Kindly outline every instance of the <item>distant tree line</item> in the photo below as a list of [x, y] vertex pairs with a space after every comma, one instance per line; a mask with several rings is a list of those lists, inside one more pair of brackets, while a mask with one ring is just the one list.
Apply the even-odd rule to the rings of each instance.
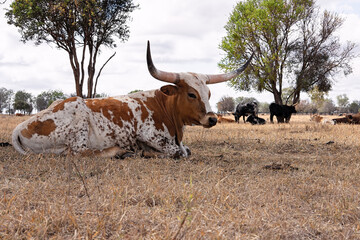
[[[337, 104], [335, 104], [333, 100], [329, 98], [326, 98], [326, 94], [325, 94], [320, 91], [313, 91], [310, 95], [310, 100], [302, 100], [297, 104], [296, 108], [298, 113], [305, 113], [312, 114], [316, 113], [323, 114], [328, 114], [351, 113], [360, 113], [360, 100], [355, 100], [350, 102], [346, 94], [338, 95], [336, 99]], [[265, 102], [260, 102], [253, 98], [241, 97], [235, 98], [227, 96], [223, 96], [217, 104], [217, 108], [219, 112], [234, 112], [237, 105], [240, 104], [245, 104], [251, 102], [256, 102], [258, 106], [258, 112], [263, 113], [269, 113], [269, 103]]]
[[[71, 94], [66, 94], [60, 90], [50, 90], [42, 92], [36, 96], [34, 96], [30, 93], [26, 92], [25, 90], [21, 90], [14, 92], [13, 90], [2, 87], [0, 90], [0, 113], [13, 114], [17, 112], [24, 114], [31, 114], [34, 109], [41, 111], [45, 109], [49, 106], [55, 101], [61, 99], [65, 99], [69, 97], [76, 96], [75, 92]], [[96, 94], [96, 97], [106, 97], [106, 94], [102, 93], [103, 94]]]

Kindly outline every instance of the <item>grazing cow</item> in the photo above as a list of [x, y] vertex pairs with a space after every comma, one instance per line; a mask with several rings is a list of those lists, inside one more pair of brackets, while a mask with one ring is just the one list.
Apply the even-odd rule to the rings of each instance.
[[139, 92], [123, 96], [95, 99], [83, 99], [79, 97], [72, 97], [51, 105], [48, 109], [41, 112], [17, 126], [13, 132], [12, 141], [15, 149], [22, 154], [29, 152], [39, 153], [72, 154], [77, 154], [81, 156], [94, 155], [102, 157], [127, 156], [137, 151], [142, 152], [143, 156], [174, 157], [187, 157], [191, 151], [182, 142], [185, 125], [201, 125], [207, 129], [217, 124], [217, 117], [212, 111], [209, 103], [210, 91], [207, 85], [227, 81], [239, 75], [250, 62], [252, 57], [240, 68], [232, 72], [225, 74], [210, 75], [193, 73], [175, 73], [158, 70], [154, 65], [151, 56], [149, 41], [147, 48], [147, 63], [150, 74], [158, 80], [171, 83], [156, 90]]
[[239, 123], [239, 120], [242, 115], [243, 119], [243, 120], [245, 124], [245, 117], [249, 115], [256, 115], [257, 105], [256, 101], [251, 103], [249, 103], [242, 105], [243, 104], [239, 104], [237, 105], [235, 113], [233, 113], [233, 114], [235, 118], [235, 122]]
[[356, 113], [358, 114], [348, 114], [344, 116], [346, 117], [332, 119], [332, 120], [334, 123], [335, 124], [339, 123], [356, 124], [360, 124], [360, 113]]
[[329, 119], [325, 118], [324, 117], [317, 114], [313, 114], [315, 115], [310, 115], [310, 121], [312, 121], [318, 123], [326, 124], [330, 124], [334, 125], [335, 123], [334, 121]]
[[295, 105], [290, 106], [286, 105], [280, 105], [275, 103], [271, 103], [269, 107], [270, 111], [270, 122], [273, 123], [273, 120], [274, 114], [277, 118], [278, 123], [284, 123], [284, 119], [286, 123], [289, 123], [292, 113], [296, 113]]
[[250, 115], [247, 119], [246, 122], [250, 122], [253, 125], [262, 125], [266, 123], [265, 119], [258, 117], [254, 115]]

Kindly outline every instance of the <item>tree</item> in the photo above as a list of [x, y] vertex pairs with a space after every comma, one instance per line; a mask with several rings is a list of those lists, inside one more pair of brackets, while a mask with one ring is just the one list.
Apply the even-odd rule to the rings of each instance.
[[270, 104], [266, 102], [262, 102], [258, 104], [258, 106], [259, 112], [264, 113], [268, 113], [270, 112], [269, 107]]
[[144, 90], [140, 90], [136, 89], [131, 91], [127, 94], [130, 94], [143, 91]]
[[[342, 25], [343, 20], [336, 15], [325, 11], [319, 21], [317, 21], [319, 11], [314, 0], [246, 0], [237, 4], [231, 14], [228, 22], [225, 27], [227, 34], [222, 40], [220, 47], [225, 53], [225, 57], [220, 61], [219, 66], [226, 71], [232, 71], [237, 67], [239, 62], [245, 61], [254, 52], [254, 58], [250, 66], [246, 69], [242, 75], [230, 81], [230, 85], [236, 89], [248, 91], [254, 89], [259, 92], [266, 91], [271, 92], [274, 96], [274, 102], [282, 104], [292, 97], [292, 104], [300, 101], [300, 92], [307, 92], [317, 85], [321, 91], [328, 91], [332, 85], [331, 78], [342, 68], [346, 74], [351, 72], [350, 62], [354, 57], [353, 51], [356, 44], [350, 43], [342, 49], [339, 43], [339, 39], [334, 36], [335, 31]], [[292, 91], [284, 95], [288, 99], [283, 99], [283, 87], [287, 83]]]
[[[51, 1], [43, 0], [16, 0], [11, 3], [10, 9], [5, 13], [9, 23], [19, 28], [23, 42], [33, 41], [37, 44], [45, 43], [54, 44], [58, 48], [66, 51], [68, 54], [74, 77], [77, 96], [83, 97], [83, 85], [87, 74], [87, 97], [94, 97], [96, 93], [97, 80], [102, 69], [105, 65], [114, 55], [108, 59], [98, 73], [95, 84], [94, 82], [97, 60], [102, 46], [113, 48], [116, 47], [114, 36], [118, 38], [123, 42], [127, 40], [129, 36], [129, 28], [126, 24], [130, 17], [130, 13], [139, 6], [133, 4], [133, 0], [66, 0], [68, 1], [58, 0]], [[85, 61], [89, 61], [86, 66]]]
[[1, 88], [0, 89], [0, 113], [2, 113], [3, 108], [4, 108], [8, 107], [11, 101], [11, 98], [13, 94], [13, 91], [11, 90], [7, 90], [7, 89], [3, 87]]
[[336, 97], [338, 106], [341, 109], [338, 109], [342, 112], [347, 112], [347, 111], [346, 107], [347, 108], [349, 104], [349, 99], [346, 94], [341, 94], [343, 95], [339, 95]]
[[292, 82], [293, 92], [293, 101], [296, 102], [300, 99], [300, 93], [309, 91], [316, 87], [318, 91], [328, 93], [331, 89], [334, 81], [334, 77], [338, 72], [342, 71], [345, 76], [353, 72], [349, 62], [355, 57], [354, 53], [355, 43], [347, 42], [346, 46], [341, 46], [339, 37], [334, 34], [343, 25], [344, 19], [340, 18], [337, 14], [325, 11], [320, 15], [318, 9], [314, 7], [301, 23], [300, 28], [301, 37], [294, 43], [294, 51], [292, 51], [290, 56], [291, 64], [289, 67], [292, 71], [294, 81]]
[[360, 111], [360, 101], [354, 101], [349, 105], [349, 109], [350, 113], [359, 113]]
[[226, 112], [228, 111], [233, 112], [235, 107], [235, 102], [233, 98], [232, 97], [224, 96], [223, 96], [217, 104], [217, 107], [218, 111], [222, 112]]
[[300, 101], [296, 107], [297, 112], [300, 113], [311, 113], [313, 114], [317, 112], [317, 110], [316, 106], [312, 103], [311, 103], [307, 100], [300, 100]]
[[308, 93], [310, 97], [311, 101], [316, 107], [318, 109], [323, 105], [325, 101], [325, 97], [327, 96], [327, 93], [320, 91], [318, 87], [315, 87], [308, 92]]
[[251, 97], [237, 97], [235, 100], [236, 105], [240, 104], [243, 105], [247, 103], [251, 103], [254, 102], [258, 103], [259, 102], [255, 99], [257, 98]]
[[105, 93], [102, 93], [98, 94], [98, 93], [93, 97], [98, 98], [105, 98], [109, 96], [109, 95]]
[[324, 99], [324, 100], [321, 106], [318, 110], [319, 113], [326, 113], [331, 114], [336, 111], [336, 107], [333, 101], [334, 100], [328, 99]]
[[36, 105], [36, 109], [39, 111], [41, 111], [45, 109], [50, 106], [53, 102], [59, 99], [65, 99], [66, 97], [64, 93], [60, 90], [47, 90], [49, 91], [44, 91], [37, 96], [35, 100]]
[[30, 114], [32, 112], [33, 108], [32, 102], [33, 104], [32, 96], [31, 94], [24, 91], [17, 91], [15, 94], [14, 105], [14, 109], [22, 111], [25, 115], [26, 113]]

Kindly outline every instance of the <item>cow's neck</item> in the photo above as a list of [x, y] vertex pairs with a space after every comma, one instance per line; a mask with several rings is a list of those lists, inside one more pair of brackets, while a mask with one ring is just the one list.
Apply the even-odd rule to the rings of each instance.
[[184, 128], [185, 123], [179, 114], [179, 111], [176, 96], [166, 96], [159, 91], [157, 95], [158, 100], [158, 104], [161, 106], [162, 116], [165, 116], [162, 120], [165, 124], [169, 130], [171, 135], [176, 137], [178, 144], [182, 141]]

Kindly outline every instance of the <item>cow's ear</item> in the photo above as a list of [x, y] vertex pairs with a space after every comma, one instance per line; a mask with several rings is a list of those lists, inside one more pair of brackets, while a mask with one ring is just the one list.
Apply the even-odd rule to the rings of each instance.
[[169, 96], [174, 95], [178, 93], [178, 87], [173, 85], [164, 85], [166, 86], [162, 86], [160, 89], [162, 93], [163, 92], [164, 94]]

